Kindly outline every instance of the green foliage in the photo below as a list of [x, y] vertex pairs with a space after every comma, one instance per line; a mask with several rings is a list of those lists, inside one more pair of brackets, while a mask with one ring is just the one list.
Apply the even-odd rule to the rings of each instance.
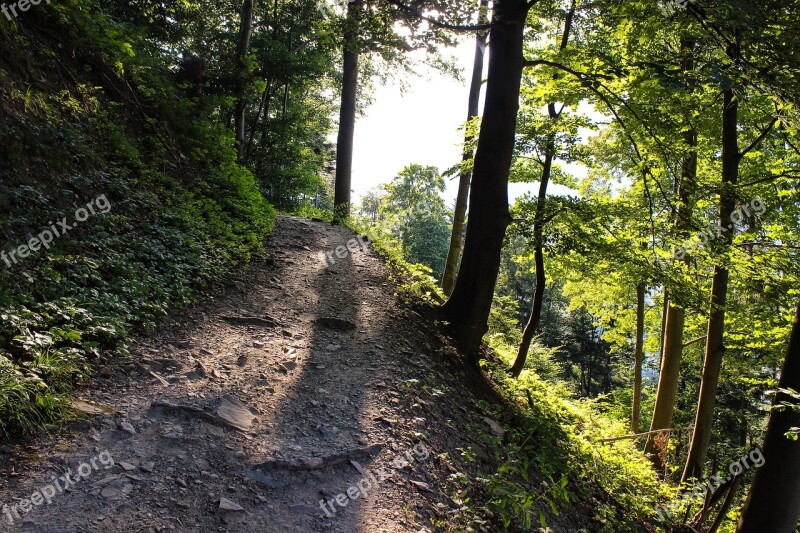
[[[212, 118], [200, 118], [204, 104], [185, 96], [175, 83], [161, 50], [150, 45], [145, 27], [115, 19], [116, 8], [103, 2], [65, 2], [50, 6], [3, 38], [0, 65], [0, 114], [3, 125], [0, 129], [0, 168], [1, 250], [9, 252], [64, 218], [73, 222], [76, 209], [103, 195], [111, 208], [86, 220], [18, 264], [0, 264], [0, 437], [30, 432], [62, 417], [71, 390], [88, 376], [91, 362], [124, 353], [132, 335], [154, 328], [172, 309], [191, 304], [212, 285], [250, 259], [274, 227], [275, 212], [264, 199], [251, 172], [237, 164], [229, 132]], [[42, 83], [28, 85], [12, 64], [25, 56]], [[45, 35], [59, 35], [58, 42], [47, 42]], [[73, 56], [56, 55], [64, 46]]]
[[403, 257], [409, 263], [419, 265], [416, 269], [425, 276], [431, 276], [437, 279], [441, 278], [447, 258], [452, 220], [452, 213], [446, 208], [442, 196], [445, 186], [444, 179], [435, 167], [426, 167], [415, 164], [406, 167], [388, 184], [384, 185], [381, 190], [369, 193], [361, 202], [359, 225], [381, 236], [384, 242], [390, 241], [400, 250]]
[[445, 299], [444, 295], [437, 283], [436, 279], [431, 276], [432, 272], [430, 268], [424, 265], [408, 262], [404, 256], [400, 244], [393, 235], [378, 228], [369, 226], [362, 220], [355, 219], [350, 221], [350, 227], [355, 231], [369, 236], [374, 249], [387, 263], [391, 270], [391, 278], [397, 288], [397, 294], [406, 304], [430, 306], [443, 303]]
[[[658, 506], [674, 496], [674, 489], [660, 482], [650, 463], [631, 440], [604, 443], [600, 440], [625, 433], [625, 422], [609, 417], [596, 402], [588, 400], [573, 400], [569, 390], [560, 384], [543, 380], [532, 371], [526, 370], [519, 380], [509, 379], [505, 368], [486, 363], [484, 367], [503, 390], [525, 413], [525, 424], [512, 429], [512, 445], [501, 467], [492, 480], [491, 487], [499, 487], [489, 508], [502, 515], [504, 523], [530, 524], [533, 519], [541, 520], [546, 512], [555, 517], [577, 500], [593, 496], [599, 500], [594, 509], [594, 519], [599, 525], [597, 531], [639, 531], [643, 522], [652, 522]], [[535, 472], [545, 477], [537, 483], [529, 479]]]

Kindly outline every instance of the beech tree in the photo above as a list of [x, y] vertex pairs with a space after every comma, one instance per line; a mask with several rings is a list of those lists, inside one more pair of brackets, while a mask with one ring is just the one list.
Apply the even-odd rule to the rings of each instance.
[[339, 128], [337, 140], [334, 210], [335, 220], [342, 220], [348, 218], [350, 211], [353, 150], [357, 104], [360, 47], [359, 38], [359, 30], [363, 7], [363, 0], [348, 0], [347, 12], [345, 24], [343, 46], [343, 66], [341, 104], [339, 119]]
[[442, 315], [451, 325], [453, 334], [460, 343], [470, 361], [475, 364], [480, 358], [479, 351], [481, 340], [486, 331], [499, 269], [503, 241], [507, 228], [511, 221], [508, 202], [508, 181], [514, 149], [522, 72], [524, 67], [524, 46], [527, 15], [537, 0], [497, 0], [493, 7], [492, 24], [489, 36], [490, 49], [485, 108], [475, 158], [469, 204], [468, 224], [461, 265], [453, 292], [442, 308]]
[[[342, 33], [343, 64], [335, 179], [334, 221], [343, 221], [350, 215], [352, 178], [353, 143], [360, 85], [359, 76], [387, 74], [374, 71], [372, 62], [379, 58], [385, 68], [408, 67], [407, 52], [424, 48], [433, 59], [431, 64], [445, 69], [436, 59], [439, 45], [454, 45], [453, 31], [465, 31], [470, 29], [465, 23], [473, 15], [460, 0], [436, 0], [408, 3], [397, 0], [348, 0]], [[435, 16], [426, 15], [432, 12]]]

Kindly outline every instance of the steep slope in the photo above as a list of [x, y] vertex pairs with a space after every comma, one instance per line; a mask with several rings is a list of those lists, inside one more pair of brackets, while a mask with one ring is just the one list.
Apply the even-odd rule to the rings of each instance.
[[87, 375], [90, 363], [123, 349], [131, 334], [153, 326], [171, 309], [193, 303], [201, 292], [248, 260], [274, 226], [274, 212], [261, 195], [251, 174], [236, 164], [230, 134], [205, 117], [199, 102], [188, 99], [157, 53], [133, 27], [123, 27], [87, 2], [82, 10], [70, 3], [49, 3], [36, 6], [13, 22], [0, 15], [0, 311], [0, 438], [36, 429], [62, 417], [64, 395]]

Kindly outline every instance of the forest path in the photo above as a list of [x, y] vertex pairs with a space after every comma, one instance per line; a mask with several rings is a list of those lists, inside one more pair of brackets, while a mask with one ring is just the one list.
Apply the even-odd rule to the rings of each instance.
[[[74, 423], [72, 434], [47, 438], [24, 452], [6, 448], [0, 455], [0, 507], [0, 529], [51, 532], [106, 531], [359, 532], [443, 531], [459, 506], [446, 495], [449, 476], [475, 468], [475, 464], [463, 464], [459, 449], [470, 447], [483, 459], [489, 459], [476, 440], [474, 428], [490, 431], [472, 396], [460, 389], [442, 362], [442, 344], [422, 327], [423, 317], [398, 305], [385, 263], [348, 229], [292, 217], [281, 217], [264, 256], [257, 258], [219, 299], [190, 310], [165, 331], [137, 342], [128, 361], [112, 360], [90, 387], [80, 392], [82, 399], [106, 411]], [[305, 470], [258, 467], [269, 459], [289, 460], [321, 458], [377, 445], [380, 451], [335, 465]], [[245, 428], [252, 421], [237, 400], [257, 415], [246, 432], [227, 428], [220, 415]], [[25, 500], [38, 493], [52, 500], [24, 512]], [[195, 413], [151, 406], [155, 401], [200, 408]], [[57, 483], [66, 472], [76, 482], [63, 494]]]

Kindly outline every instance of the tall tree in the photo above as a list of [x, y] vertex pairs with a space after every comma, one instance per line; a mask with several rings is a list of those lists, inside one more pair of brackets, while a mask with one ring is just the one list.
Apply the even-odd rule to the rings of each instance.
[[352, 173], [353, 149], [357, 104], [359, 65], [359, 26], [363, 4], [363, 0], [349, 0], [345, 25], [343, 51], [343, 70], [341, 103], [337, 144], [335, 184], [334, 214], [335, 220], [340, 221], [348, 217], [350, 213]]
[[[483, 83], [484, 64], [488, 33], [484, 31], [479, 31], [476, 36], [476, 42], [475, 51], [468, 103], [468, 113], [461, 169], [448, 255], [442, 280], [442, 287], [447, 297], [452, 293], [459, 261], [463, 248], [463, 238], [472, 172], [472, 162], [474, 154], [474, 141], [471, 123], [479, 114], [479, 107], [481, 90]], [[479, 22], [485, 23], [488, 18], [488, 0], [479, 0]]]
[[[686, 316], [684, 308], [670, 297], [664, 328], [663, 349], [658, 389], [650, 428], [651, 432], [671, 428], [679, 378], [681, 361], [683, 352], [683, 338]], [[697, 132], [691, 124], [691, 119], [687, 119], [686, 129], [683, 136], [687, 152], [681, 163], [681, 171], [678, 189], [678, 204], [675, 217], [675, 230], [680, 235], [686, 237], [692, 226], [692, 215], [697, 187]], [[692, 39], [685, 37], [681, 41], [682, 62], [681, 69], [686, 74], [694, 70], [694, 57], [696, 42]], [[657, 467], [663, 466], [661, 459], [665, 450], [660, 448], [659, 443], [665, 442], [654, 432], [648, 437], [645, 447], [645, 453], [649, 454]], [[689, 258], [681, 257], [685, 262], [690, 263]]]
[[246, 147], [245, 134], [245, 113], [247, 105], [246, 97], [247, 93], [249, 71], [247, 57], [249, 53], [253, 27], [253, 20], [254, 4], [253, 0], [244, 0], [241, 16], [239, 39], [236, 52], [238, 86], [238, 92], [235, 110], [235, 136], [239, 162], [243, 161]]
[[[800, 405], [796, 397], [779, 391], [775, 399], [775, 406], [783, 406], [783, 409], [772, 409], [762, 450], [765, 463], [757, 470], [736, 533], [790, 533], [796, 530], [800, 517], [800, 444], [787, 438], [787, 433], [800, 427]], [[787, 354], [781, 376], [779, 387], [784, 390], [800, 391], [800, 306], [798, 306]], [[786, 404], [795, 408], [785, 408]]]
[[[692, 442], [682, 479], [701, 478], [711, 435], [716, 397], [724, 353], [725, 317], [728, 295], [729, 269], [722, 261], [714, 266], [704, 365]], [[719, 199], [719, 218], [717, 227], [722, 229], [718, 240], [719, 252], [723, 257], [732, 246], [736, 225], [733, 216], [736, 209], [736, 188], [738, 183], [740, 164], [743, 158], [763, 141], [772, 129], [778, 119], [773, 119], [769, 124], [746, 149], [740, 150], [738, 139], [739, 135], [739, 98], [733, 86], [724, 91], [723, 100], [722, 162], [722, 175]], [[727, 52], [733, 66], [740, 67], [740, 44], [737, 38], [728, 47]]]
[[636, 309], [636, 332], [634, 354], [634, 380], [633, 397], [631, 421], [631, 432], [635, 434], [639, 432], [642, 389], [642, 373], [644, 358], [644, 338], [645, 316], [645, 297], [646, 289], [645, 284], [641, 283], [637, 285], [636, 294], [637, 298]]
[[[683, 481], [702, 476], [706, 453], [710, 437], [716, 392], [722, 362], [728, 282], [729, 274], [727, 267], [720, 265], [715, 265], [713, 274], [705, 358], [693, 438], [686, 466], [683, 475]], [[738, 98], [731, 87], [723, 93], [722, 170], [722, 179], [719, 210], [719, 228], [732, 228], [731, 216], [735, 208], [735, 187], [738, 181], [740, 153], [738, 143]], [[733, 240], [733, 231], [725, 231], [721, 237], [722, 245], [729, 248]]]
[[494, 5], [489, 41], [490, 53], [485, 107], [476, 154], [469, 203], [469, 220], [461, 265], [453, 292], [442, 308], [443, 317], [451, 323], [452, 331], [472, 363], [478, 364], [481, 339], [488, 329], [487, 324], [500, 265], [502, 245], [507, 228], [511, 221], [508, 202], [508, 181], [514, 149], [522, 72], [524, 65], [523, 51], [527, 15], [536, 0], [497, 0]]

